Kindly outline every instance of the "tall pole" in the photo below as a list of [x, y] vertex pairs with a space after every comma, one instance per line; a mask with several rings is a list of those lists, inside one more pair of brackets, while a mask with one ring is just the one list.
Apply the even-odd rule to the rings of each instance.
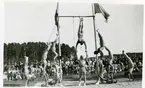
[[[58, 15], [58, 27], [57, 25], [58, 35], [59, 36], [58, 39], [59, 51], [59, 65], [61, 69], [62, 70], [61, 59], [61, 50], [60, 37], [60, 31], [59, 18], [59, 13]], [[59, 2], [57, 2], [57, 11], [59, 11]], [[60, 82], [62, 83], [62, 73], [59, 75], [61, 75], [60, 80], [61, 78]], [[62, 84], [61, 83], [61, 85], [62, 85]], [[61, 72], [62, 72], [62, 71], [61, 71]]]
[[[95, 45], [95, 50], [97, 50], [97, 44], [96, 33], [96, 29], [95, 18], [94, 5], [92, 3], [92, 8], [93, 20], [94, 29], [94, 33]], [[99, 67], [98, 63], [99, 65], [98, 61], [98, 57], [96, 53], [96, 59], [95, 57], [96, 62], [96, 66], [97, 76], [97, 81], [98, 83], [100, 79], [99, 72]]]
[[61, 54], [61, 50], [60, 39], [60, 32], [59, 19], [59, 13], [58, 15], [59, 7], [59, 2], [57, 2], [57, 6], [56, 10], [57, 16], [55, 19], [56, 22], [57, 20], [57, 25], [56, 23], [57, 27], [58, 37], [58, 48], [59, 52], [58, 50], [59, 56], [60, 58]]
[[[58, 34], [59, 38], [58, 38], [59, 50], [59, 58], [61, 55], [61, 50], [60, 37], [60, 33], [59, 20], [59, 15], [58, 17], [58, 28], [57, 26]], [[59, 3], [57, 1], [57, 11], [59, 11]]]
[[[95, 18], [94, 7], [92, 3], [92, 8], [93, 20], [94, 32], [95, 45], [95, 50], [97, 50], [97, 44], [96, 33], [96, 29]], [[97, 59], [97, 54], [96, 57]]]

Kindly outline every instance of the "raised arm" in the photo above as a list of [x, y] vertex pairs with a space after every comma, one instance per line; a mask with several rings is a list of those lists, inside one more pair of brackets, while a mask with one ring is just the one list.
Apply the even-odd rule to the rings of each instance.
[[76, 50], [77, 52], [77, 47], [79, 42], [77, 40], [76, 46]]
[[85, 40], [84, 42], [85, 48], [85, 52], [87, 52], [87, 46]]
[[106, 46], [105, 48], [108, 52], [109, 56], [111, 53], [111, 52]]

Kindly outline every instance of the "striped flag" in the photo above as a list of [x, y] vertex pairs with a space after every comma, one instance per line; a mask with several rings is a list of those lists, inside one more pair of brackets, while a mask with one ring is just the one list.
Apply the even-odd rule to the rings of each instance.
[[95, 14], [98, 13], [102, 13], [102, 14], [106, 20], [107, 21], [109, 16], [110, 16], [105, 10], [102, 6], [97, 3], [94, 3], [94, 8]]

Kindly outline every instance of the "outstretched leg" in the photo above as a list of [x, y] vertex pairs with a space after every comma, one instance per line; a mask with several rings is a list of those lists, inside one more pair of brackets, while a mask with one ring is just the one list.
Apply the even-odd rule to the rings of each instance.
[[54, 63], [55, 62], [57, 57], [58, 57], [58, 55], [56, 51], [56, 43], [59, 37], [57, 34], [57, 37], [52, 44], [52, 51], [55, 55], [53, 59]]
[[105, 45], [103, 38], [99, 32], [97, 29], [97, 31], [100, 41], [100, 47], [104, 47]]
[[80, 18], [80, 21], [78, 31], [78, 38], [79, 38], [81, 33], [83, 33], [83, 18]]
[[100, 47], [93, 53], [96, 54], [97, 54], [101, 52], [105, 47], [104, 41], [102, 36], [101, 35], [97, 29], [97, 31], [100, 41]]
[[46, 71], [47, 63], [46, 58], [47, 60], [47, 55], [50, 49], [51, 45], [51, 43], [47, 43], [47, 47], [44, 52], [42, 58], [43, 56], [42, 60], [43, 58], [43, 65], [44, 63], [43, 71], [43, 75], [45, 78], [45, 84], [43, 85], [47, 86], [48, 84], [48, 75]]

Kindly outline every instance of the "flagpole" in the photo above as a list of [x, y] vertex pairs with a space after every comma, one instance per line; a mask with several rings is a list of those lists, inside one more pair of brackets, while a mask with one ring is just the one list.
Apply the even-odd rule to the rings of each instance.
[[[97, 50], [97, 45], [96, 32], [96, 27], [95, 20], [95, 16], [94, 7], [92, 3], [92, 8], [93, 20], [94, 32], [95, 45], [95, 50]], [[97, 59], [97, 54], [96, 57]]]
[[[59, 36], [58, 39], [59, 51], [59, 65], [62, 71], [61, 58], [61, 50], [60, 37], [60, 32], [59, 19], [59, 14], [58, 15], [58, 27], [57, 25], [58, 35]], [[59, 2], [57, 2], [57, 11], [59, 12]], [[61, 74], [61, 84], [62, 82], [62, 72]]]
[[[96, 28], [95, 19], [95, 15], [94, 6], [93, 5], [95, 4], [92, 4], [92, 8], [93, 20], [94, 29], [94, 33], [95, 45], [95, 50], [97, 50], [97, 45], [96, 32]], [[98, 66], [99, 68], [98, 63], [98, 57], [96, 53], [96, 59], [95, 57], [96, 62], [96, 66], [97, 76], [97, 82], [98, 82], [100, 78], [99, 75], [99, 70]]]
[[[60, 33], [59, 20], [59, 15], [58, 18], [58, 27], [57, 27], [59, 38], [58, 38], [59, 50], [59, 58], [61, 55], [61, 51], [60, 38]], [[59, 11], [59, 3], [57, 1], [57, 11]]]

